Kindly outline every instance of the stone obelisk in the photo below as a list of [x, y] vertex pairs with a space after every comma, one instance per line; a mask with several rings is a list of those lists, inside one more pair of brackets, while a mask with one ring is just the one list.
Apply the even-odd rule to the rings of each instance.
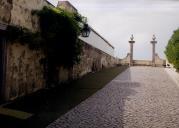
[[134, 38], [134, 36], [132, 34], [129, 42], [130, 44], [130, 55], [129, 66], [133, 66], [133, 44], [135, 43]]
[[156, 66], [155, 61], [155, 53], [156, 55], [155, 50], [155, 46], [157, 42], [156, 40], [156, 36], [154, 34], [151, 42], [152, 46], [152, 66], [156, 67], [154, 66]]

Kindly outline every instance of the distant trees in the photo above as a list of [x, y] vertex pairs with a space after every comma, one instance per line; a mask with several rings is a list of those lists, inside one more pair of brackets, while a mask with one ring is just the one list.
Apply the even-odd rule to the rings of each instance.
[[166, 47], [165, 54], [169, 62], [174, 65], [174, 66], [178, 71], [179, 69], [179, 29], [178, 29], [174, 31], [172, 36], [168, 43], [168, 45]]

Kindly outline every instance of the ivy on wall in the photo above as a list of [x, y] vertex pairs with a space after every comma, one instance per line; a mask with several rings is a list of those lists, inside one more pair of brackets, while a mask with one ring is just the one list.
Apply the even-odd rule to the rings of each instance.
[[45, 65], [47, 72], [46, 74], [48, 79], [49, 79], [47, 83], [52, 83], [53, 79], [52, 81], [54, 75], [58, 76], [57, 66], [62, 66], [67, 68], [71, 68], [74, 64], [76, 64], [80, 62], [80, 56], [82, 49], [82, 44], [78, 38], [82, 29], [83, 23], [83, 17], [77, 13], [71, 13], [67, 11], [61, 9], [48, 7], [44, 7], [42, 10], [38, 10], [32, 11], [32, 15], [37, 15], [39, 18], [39, 23], [40, 29], [38, 32], [34, 33], [29, 30], [25, 28], [14, 26], [10, 26], [8, 27], [8, 31], [9, 41], [10, 39], [12, 43], [14, 41], [18, 41], [24, 44], [28, 44], [29, 48], [33, 50], [37, 50], [39, 49], [43, 51], [45, 55], [45, 58], [40, 62]]
[[168, 60], [171, 64], [173, 64], [176, 69], [179, 70], [179, 29], [178, 29], [175, 31], [174, 32], [166, 47], [165, 53]]
[[77, 14], [70, 13], [66, 11], [60, 9], [45, 7], [42, 10], [35, 12], [39, 17], [40, 24], [41, 36], [44, 40], [43, 44], [44, 50], [49, 60], [53, 62], [54, 64], [58, 65], [62, 65], [65, 67], [72, 67], [72, 66], [80, 61], [80, 57], [79, 56], [81, 52], [81, 44], [78, 38], [80, 34], [81, 28], [79, 22], [81, 22], [82, 18]]
[[17, 42], [23, 45], [26, 44], [28, 45], [31, 50], [39, 50], [41, 47], [42, 40], [41, 36], [39, 32], [34, 33], [27, 29], [19, 26], [8, 26], [7, 29], [7, 36], [10, 43], [15, 43]]

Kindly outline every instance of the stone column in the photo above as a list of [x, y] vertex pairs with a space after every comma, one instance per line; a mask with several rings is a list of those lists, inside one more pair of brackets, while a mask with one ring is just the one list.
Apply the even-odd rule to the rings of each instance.
[[155, 48], [155, 44], [157, 43], [155, 35], [154, 34], [151, 42], [152, 46], [152, 66], [156, 67], [154, 66], [156, 66], [155, 61], [155, 53], [156, 55]]
[[129, 41], [130, 45], [130, 55], [129, 66], [133, 66], [133, 44], [135, 43], [133, 35], [132, 35], [130, 39], [132, 40]]

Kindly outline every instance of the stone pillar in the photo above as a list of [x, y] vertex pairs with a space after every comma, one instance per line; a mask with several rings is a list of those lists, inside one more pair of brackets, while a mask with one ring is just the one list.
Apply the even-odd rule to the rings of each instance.
[[152, 46], [152, 66], [156, 67], [154, 66], [156, 66], [155, 61], [155, 53], [156, 55], [155, 48], [155, 44], [157, 43], [155, 35], [154, 34], [151, 42]]
[[130, 55], [129, 66], [133, 66], [133, 44], [135, 43], [133, 35], [132, 35], [130, 39], [132, 40], [129, 41], [130, 45]]

